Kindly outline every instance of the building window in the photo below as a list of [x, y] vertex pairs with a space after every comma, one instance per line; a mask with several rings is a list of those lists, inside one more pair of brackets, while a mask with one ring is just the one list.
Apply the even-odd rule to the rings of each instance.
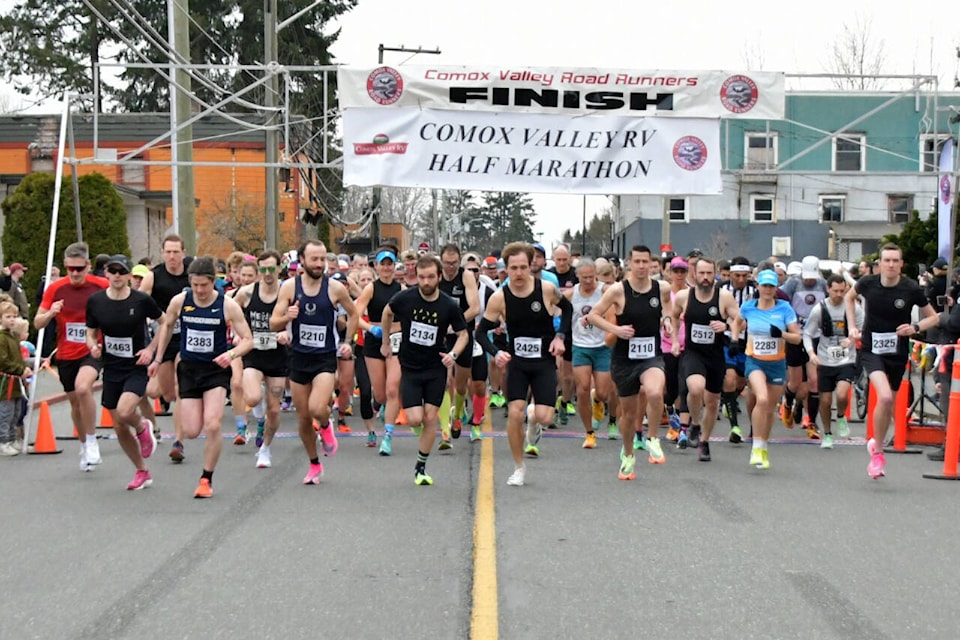
[[828, 223], [843, 223], [845, 219], [845, 195], [821, 195], [819, 199], [819, 206], [821, 222]]
[[913, 203], [914, 199], [912, 195], [896, 194], [887, 195], [888, 203], [889, 222], [899, 224], [908, 222], [914, 208]]
[[775, 196], [771, 194], [752, 194], [750, 197], [750, 218], [752, 223], [770, 223], [775, 222]]
[[749, 133], [745, 133], [745, 151], [744, 170], [756, 170], [773, 169], [777, 166], [778, 152], [778, 138], [777, 133]]
[[683, 223], [688, 222], [689, 202], [689, 198], [665, 198], [665, 204], [670, 222], [679, 222]]
[[861, 134], [849, 134], [845, 133], [837, 136], [833, 139], [833, 171], [865, 171], [865, 155], [866, 145], [865, 136]]
[[941, 134], [937, 135], [931, 134], [922, 134], [920, 140], [920, 156], [921, 166], [920, 170], [923, 172], [937, 172], [938, 170], [941, 152], [944, 145], [949, 138], [947, 135]]
[[131, 159], [135, 162], [129, 163], [124, 163], [119, 165], [119, 183], [126, 185], [145, 186], [145, 165], [139, 164], [135, 161], [140, 161], [145, 160], [141, 155]]

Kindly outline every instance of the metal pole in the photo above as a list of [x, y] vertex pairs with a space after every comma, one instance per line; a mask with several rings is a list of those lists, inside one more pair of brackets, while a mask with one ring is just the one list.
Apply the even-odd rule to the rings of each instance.
[[437, 189], [431, 189], [432, 201], [432, 206], [431, 210], [432, 214], [432, 232], [431, 247], [434, 252], [439, 251], [439, 231], [438, 200], [438, 196]]
[[[268, 68], [265, 72], [268, 76], [265, 92], [266, 125], [265, 140], [265, 159], [267, 163], [277, 163], [279, 154], [279, 141], [277, 105], [278, 93], [278, 79], [276, 69]], [[277, 247], [277, 227], [279, 203], [279, 178], [277, 169], [267, 168], [265, 178], [265, 236], [266, 246], [272, 248]], [[278, 61], [277, 32], [277, 0], [264, 0], [264, 35], [265, 57], [268, 65], [276, 65]]]
[[[177, 176], [178, 187], [177, 196], [179, 205], [178, 232], [183, 240], [185, 250], [188, 255], [196, 255], [197, 247], [194, 189], [194, 172], [192, 164], [193, 156], [192, 126], [183, 125], [191, 118], [191, 78], [181, 66], [176, 72], [177, 83], [176, 118], [179, 130], [177, 158], [184, 163]], [[175, 48], [177, 59], [189, 62], [190, 57], [189, 0], [176, 0], [174, 10]]]
[[[76, 232], [78, 242], [83, 242], [80, 200], [78, 178], [76, 165], [71, 162], [72, 189], [74, 204]], [[67, 128], [71, 159], [76, 158], [74, 131], [72, 116], [68, 109], [67, 116]]]
[[[60, 197], [63, 180], [65, 146], [70, 105], [69, 94], [64, 93], [64, 100], [55, 173], [55, 182], [52, 213], [45, 270], [44, 282], [49, 286], [55, 248], [59, 217]], [[23, 441], [22, 453], [26, 454], [32, 426], [32, 409], [36, 396], [37, 380], [41, 372], [40, 366], [42, 359], [42, 347], [46, 328], [39, 330], [33, 368], [36, 382], [30, 386], [30, 395], [27, 407], [28, 415], [24, 419], [25, 431]]]
[[582, 200], [582, 231], [581, 254], [583, 257], [587, 256], [586, 243], [587, 228], [586, 221], [586, 195], [583, 195]]
[[175, 232], [179, 233], [179, 168], [178, 144], [179, 136], [178, 129], [177, 108], [179, 92], [176, 87], [176, 31], [175, 27], [176, 21], [175, 15], [174, 0], [168, 0], [167, 4], [168, 16], [168, 39], [171, 46], [169, 76], [170, 80], [169, 87], [170, 137], [171, 174], [172, 228]]

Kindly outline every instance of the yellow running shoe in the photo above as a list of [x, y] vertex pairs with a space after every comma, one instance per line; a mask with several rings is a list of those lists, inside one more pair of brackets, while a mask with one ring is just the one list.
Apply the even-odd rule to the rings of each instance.
[[586, 434], [582, 447], [582, 448], [587, 449], [592, 449], [596, 448], [597, 444], [597, 438], [595, 433], [591, 432]]

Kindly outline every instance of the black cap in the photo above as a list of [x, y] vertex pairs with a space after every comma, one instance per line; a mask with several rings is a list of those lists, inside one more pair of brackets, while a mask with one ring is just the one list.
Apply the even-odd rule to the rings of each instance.
[[131, 272], [131, 268], [129, 260], [125, 255], [121, 254], [115, 254], [117, 255], [110, 256], [106, 262], [105, 267], [109, 267], [113, 265], [118, 265], [123, 267], [127, 272]]
[[931, 267], [935, 269], [947, 269], [948, 265], [946, 260], [942, 257], [938, 257], [933, 263]]

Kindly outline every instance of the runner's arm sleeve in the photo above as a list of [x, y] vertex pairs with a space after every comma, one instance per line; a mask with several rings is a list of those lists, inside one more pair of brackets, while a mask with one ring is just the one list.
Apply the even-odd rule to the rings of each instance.
[[565, 336], [570, 336], [572, 328], [572, 318], [573, 308], [570, 300], [565, 297], [567, 296], [561, 296], [560, 300], [557, 304], [561, 311], [561, 319], [559, 332]]
[[477, 342], [485, 352], [492, 356], [496, 356], [498, 350], [493, 344], [489, 337], [488, 332], [498, 328], [498, 323], [490, 320], [485, 317], [481, 317], [474, 336]]

